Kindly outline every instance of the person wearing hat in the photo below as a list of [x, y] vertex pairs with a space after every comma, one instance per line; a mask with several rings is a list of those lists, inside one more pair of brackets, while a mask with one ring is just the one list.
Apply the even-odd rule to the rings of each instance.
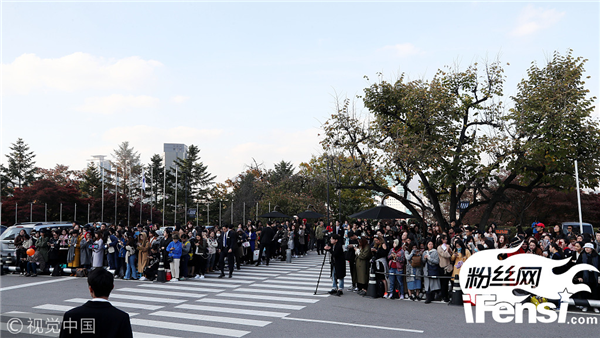
[[[590, 300], [600, 300], [599, 272], [595, 271], [589, 270], [585, 270], [577, 274], [576, 278], [580, 282], [584, 283], [590, 287], [590, 292], [584, 294], [587, 295], [583, 298]], [[593, 244], [589, 242], [583, 245], [583, 249], [580, 256], [580, 264], [588, 264], [600, 270], [600, 259], [598, 254], [595, 250]], [[600, 313], [600, 311], [598, 308], [594, 308], [595, 313]], [[582, 311], [587, 312], [588, 308], [583, 306]]]
[[167, 245], [166, 251], [168, 252], [168, 256], [173, 259], [170, 263], [171, 274], [172, 276], [171, 282], [175, 282], [179, 281], [179, 271], [180, 261], [182, 254], [182, 244], [179, 240], [180, 238], [178, 232], [174, 232], [172, 235], [172, 242]]
[[542, 237], [545, 227], [545, 226], [542, 222], [535, 224], [535, 229], [534, 236], [537, 241], [540, 241]]

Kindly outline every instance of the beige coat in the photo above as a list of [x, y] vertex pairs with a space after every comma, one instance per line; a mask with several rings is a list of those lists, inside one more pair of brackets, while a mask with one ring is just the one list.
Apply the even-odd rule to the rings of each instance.
[[149, 257], [149, 252], [150, 244], [148, 240], [147, 241], [147, 237], [146, 233], [142, 232], [141, 232], [138, 239], [138, 266], [137, 268], [138, 272], [143, 273], [144, 269], [148, 263]]
[[451, 258], [453, 252], [452, 251], [450, 247], [450, 245], [446, 244], [447, 249], [445, 250], [442, 249], [442, 245], [438, 246], [437, 251], [439, 258], [440, 262], [439, 263], [440, 268], [443, 269], [447, 266], [452, 264], [451, 260], [450, 262], [450, 256]]

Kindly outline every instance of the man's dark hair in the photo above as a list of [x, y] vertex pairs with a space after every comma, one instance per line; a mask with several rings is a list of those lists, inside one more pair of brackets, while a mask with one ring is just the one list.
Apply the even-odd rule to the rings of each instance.
[[108, 297], [114, 286], [114, 278], [113, 274], [103, 268], [96, 268], [89, 273], [88, 278], [88, 284], [92, 289], [96, 297]]

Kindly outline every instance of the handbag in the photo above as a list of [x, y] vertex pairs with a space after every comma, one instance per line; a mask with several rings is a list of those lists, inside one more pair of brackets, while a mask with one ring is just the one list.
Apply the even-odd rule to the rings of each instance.
[[256, 260], [254, 261], [258, 260], [260, 251], [258, 250], [254, 250], [253, 255], [253, 260]]
[[422, 258], [420, 254], [415, 254], [411, 259], [410, 263], [412, 267], [417, 268], [422, 266]]
[[250, 243], [248, 242], [243, 242], [242, 245], [242, 247], [246, 248], [250, 247]]

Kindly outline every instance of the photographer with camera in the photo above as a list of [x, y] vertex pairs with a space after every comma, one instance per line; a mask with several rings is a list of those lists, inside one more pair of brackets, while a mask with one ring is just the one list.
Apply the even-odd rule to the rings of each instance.
[[336, 234], [332, 234], [330, 241], [331, 245], [326, 245], [323, 249], [331, 253], [330, 263], [331, 267], [332, 289], [329, 293], [330, 294], [339, 296], [343, 295], [344, 279], [346, 275], [346, 267], [344, 253], [340, 240], [340, 236]]

